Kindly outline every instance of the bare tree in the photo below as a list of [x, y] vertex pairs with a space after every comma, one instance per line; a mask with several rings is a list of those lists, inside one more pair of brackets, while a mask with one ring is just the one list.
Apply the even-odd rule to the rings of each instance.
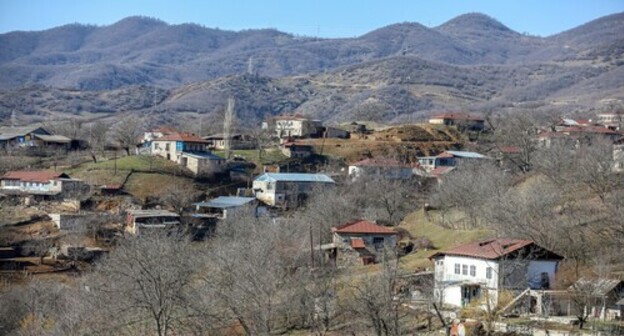
[[138, 117], [130, 115], [122, 119], [115, 125], [114, 130], [115, 138], [121, 147], [125, 150], [127, 155], [130, 155], [130, 149], [137, 145], [140, 137], [143, 133], [143, 121]]
[[108, 141], [108, 135], [110, 128], [110, 124], [100, 121], [96, 121], [98, 122], [93, 123], [88, 126], [88, 132], [89, 152], [94, 162], [97, 162], [97, 155], [103, 153]]
[[300, 266], [305, 264], [303, 257], [306, 244], [306, 231], [300, 222], [268, 219], [238, 218], [228, 216], [224, 223], [217, 228], [217, 241], [209, 262], [213, 271], [205, 276], [205, 285], [216, 298], [214, 304], [222, 306], [227, 314], [227, 320], [236, 321], [247, 335], [267, 334], [284, 327], [286, 322], [284, 316], [288, 315], [294, 285], [299, 283], [293, 280]]
[[163, 202], [172, 208], [179, 214], [183, 213], [185, 208], [189, 206], [198, 196], [199, 193], [196, 191], [193, 183], [186, 181], [184, 182], [177, 182], [173, 184], [164, 190], [162, 198]]
[[514, 113], [501, 120], [501, 124], [495, 129], [495, 140], [498, 147], [509, 146], [517, 147], [520, 151], [519, 155], [511, 158], [512, 163], [518, 167], [523, 173], [532, 169], [534, 154], [538, 148], [535, 137], [537, 133], [537, 127], [536, 123], [529, 113]]
[[398, 335], [403, 335], [402, 319], [406, 316], [406, 311], [403, 305], [406, 301], [405, 296], [397, 295], [398, 281], [398, 261], [394, 258], [384, 261], [382, 271], [376, 274], [369, 274], [360, 279], [356, 279], [353, 284], [349, 285], [347, 289], [348, 293], [344, 298], [345, 308], [352, 313], [356, 319], [366, 324], [367, 327], [372, 328], [375, 334], [379, 336]]
[[163, 233], [147, 233], [122, 242], [97, 268], [95, 272], [88, 277], [85, 283], [87, 290], [87, 298], [92, 306], [93, 320], [90, 326], [95, 333], [110, 334], [152, 334], [163, 335], [184, 333], [186, 327], [196, 316], [197, 312], [189, 310], [189, 304], [194, 298], [193, 280], [197, 267], [191, 245], [185, 238], [169, 236]]
[[469, 226], [473, 227], [477, 227], [479, 218], [481, 218], [484, 207], [488, 204], [489, 200], [494, 200], [502, 196], [509, 186], [509, 179], [502, 171], [491, 162], [471, 163], [467, 162], [446, 176], [443, 183], [439, 185], [438, 189], [432, 197], [432, 202], [438, 207], [443, 209], [456, 208], [464, 212], [467, 216], [469, 220]]

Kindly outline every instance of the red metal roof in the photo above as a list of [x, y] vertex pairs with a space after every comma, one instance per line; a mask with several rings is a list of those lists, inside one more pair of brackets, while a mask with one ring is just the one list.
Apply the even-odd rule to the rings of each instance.
[[530, 240], [525, 240], [506, 238], [498, 238], [474, 243], [464, 244], [447, 251], [436, 253], [433, 257], [439, 255], [449, 255], [473, 257], [478, 258], [494, 260], [502, 257], [530, 245], [534, 244], [534, 242]]
[[461, 120], [485, 121], [484, 120], [483, 118], [482, 118], [467, 114], [463, 113], [442, 113], [444, 114], [435, 115], [429, 118], [432, 119], [442, 119]]
[[161, 137], [154, 140], [155, 141], [182, 141], [189, 142], [204, 143], [208, 143], [208, 141], [204, 140], [200, 137], [194, 134], [184, 133], [174, 133], [166, 135], [165, 135]]
[[38, 182], [43, 183], [51, 181], [49, 180], [57, 179], [63, 177], [67, 178], [70, 177], [61, 172], [41, 171], [9, 171], [0, 178], [6, 180], [17, 180], [29, 182]]
[[340, 233], [351, 234], [380, 234], [393, 235], [397, 234], [393, 229], [378, 225], [374, 223], [364, 220], [360, 220], [351, 222], [338, 227], [334, 229], [334, 232]]
[[604, 127], [596, 126], [591, 126], [577, 127], [571, 126], [573, 127], [567, 127], [565, 128], [560, 132], [565, 133], [576, 133], [574, 132], [590, 133], [611, 134], [616, 135], [620, 133]]
[[351, 247], [355, 249], [361, 248], [365, 248], [365, 244], [362, 238], [352, 238], [350, 242], [351, 243]]

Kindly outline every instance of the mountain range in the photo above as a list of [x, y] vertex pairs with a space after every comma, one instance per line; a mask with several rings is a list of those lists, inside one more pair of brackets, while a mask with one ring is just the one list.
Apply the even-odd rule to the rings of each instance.
[[400, 23], [381, 28], [355, 38], [325, 39], [298, 36], [270, 29], [233, 32], [209, 28], [194, 24], [170, 25], [154, 18], [130, 17], [108, 26], [94, 26], [73, 24], [36, 32], [12, 32], [0, 35], [0, 121], [16, 110], [24, 120], [72, 115], [87, 116], [149, 110], [167, 115], [178, 113], [214, 114], [222, 110], [228, 95], [237, 98], [237, 115], [246, 121], [254, 122], [268, 115], [296, 112], [332, 121], [338, 121], [364, 118], [395, 122], [418, 119], [434, 111], [463, 110], [482, 112], [523, 108], [550, 109], [566, 113], [598, 110], [610, 102], [624, 99], [624, 13], [606, 16], [553, 36], [539, 37], [515, 32], [496, 20], [483, 14], [473, 13], [459, 16], [439, 26], [430, 28], [417, 23]]

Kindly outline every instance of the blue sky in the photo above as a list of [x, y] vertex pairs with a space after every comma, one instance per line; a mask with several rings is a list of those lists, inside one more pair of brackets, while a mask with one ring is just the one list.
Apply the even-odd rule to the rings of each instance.
[[353, 37], [389, 24], [408, 21], [421, 23], [427, 26], [436, 26], [458, 15], [470, 12], [479, 12], [492, 16], [514, 30], [542, 36], [548, 36], [574, 27], [602, 16], [624, 11], [624, 0], [453, 0], [377, 0], [305, 0], [186, 0], [170, 1], [134, 0], [0, 0], [0, 33], [16, 30], [40, 30], [75, 22], [88, 24], [109, 25], [127, 16], [140, 15], [158, 18], [172, 24], [190, 22], [230, 30], [237, 30], [253, 28], [276, 28], [282, 31], [301, 35], [331, 37]]

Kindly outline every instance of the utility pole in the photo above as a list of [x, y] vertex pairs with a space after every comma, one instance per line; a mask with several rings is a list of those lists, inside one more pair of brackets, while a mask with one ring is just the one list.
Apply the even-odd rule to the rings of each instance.
[[223, 134], [224, 142], [224, 150], [225, 158], [228, 159], [230, 158], [231, 138], [231, 125], [233, 117], [235, 102], [234, 98], [230, 97], [228, 100], [227, 107], [225, 112], [224, 123], [224, 130]]

